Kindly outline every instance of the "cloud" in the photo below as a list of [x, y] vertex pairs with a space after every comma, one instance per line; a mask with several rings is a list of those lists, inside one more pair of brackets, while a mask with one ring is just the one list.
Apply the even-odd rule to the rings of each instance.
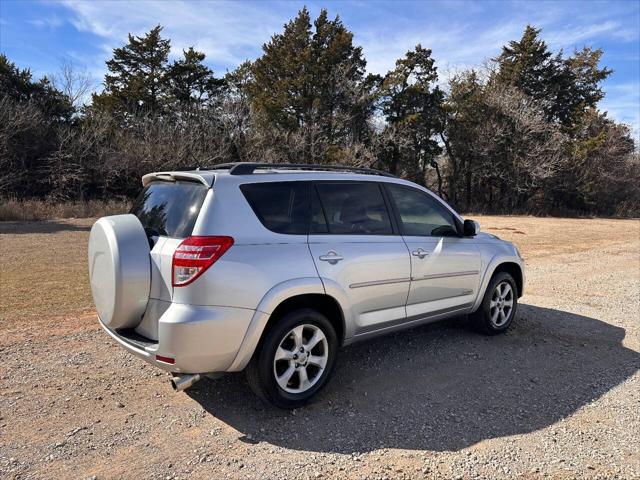
[[436, 64], [443, 78], [447, 78], [450, 74], [463, 69], [479, 65], [484, 61], [499, 54], [501, 46], [505, 44], [510, 40], [520, 36], [524, 27], [521, 22], [506, 22], [494, 27], [480, 29], [469, 24], [449, 24], [441, 26], [435, 24], [427, 26], [419, 32], [403, 31], [398, 31], [387, 34], [379, 34], [373, 30], [360, 34], [356, 33], [355, 40], [363, 45], [363, 50], [368, 63], [367, 69], [373, 73], [383, 74], [394, 67], [396, 59], [400, 58], [419, 43], [425, 48], [430, 48], [433, 52], [432, 57], [436, 60]]
[[[283, 18], [289, 17], [277, 14], [278, 8], [262, 8], [267, 4], [216, 2], [170, 2], [158, 1], [114, 2], [107, 1], [93, 2], [83, 2], [72, 0], [63, 0], [62, 4], [72, 12], [71, 22], [79, 31], [92, 33], [105, 41], [109, 50], [124, 43], [128, 34], [142, 35], [158, 24], [164, 27], [164, 36], [171, 39], [172, 45], [171, 56], [178, 56], [182, 50], [192, 46], [203, 52], [218, 65], [233, 67], [248, 58], [255, 58], [260, 52], [261, 45], [268, 40], [272, 34], [282, 28]], [[290, 6], [284, 5], [285, 10], [291, 10]], [[296, 14], [294, 9], [290, 16]]]
[[35, 26], [39, 28], [56, 29], [60, 27], [64, 24], [64, 20], [56, 15], [53, 15], [41, 18], [29, 20], [28, 23]]
[[611, 37], [627, 41], [631, 41], [638, 38], [638, 32], [631, 29], [624, 29], [619, 22], [609, 20], [604, 22], [587, 25], [564, 26], [561, 30], [544, 30], [543, 37], [548, 44], [553, 48], [562, 48], [573, 47], [587, 40], [591, 40], [604, 37]]

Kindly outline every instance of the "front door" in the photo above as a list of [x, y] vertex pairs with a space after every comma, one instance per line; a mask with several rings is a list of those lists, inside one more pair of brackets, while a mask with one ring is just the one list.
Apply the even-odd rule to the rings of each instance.
[[309, 238], [309, 247], [319, 274], [327, 289], [337, 286], [347, 299], [355, 325], [349, 334], [358, 335], [406, 321], [405, 306], [410, 284], [410, 260], [407, 248], [400, 235], [394, 235], [389, 211], [378, 182], [358, 182], [318, 182], [312, 190], [312, 219]]
[[434, 197], [419, 189], [403, 185], [387, 184], [386, 186], [399, 218], [401, 231], [410, 253], [411, 263], [411, 283], [406, 308], [408, 320], [423, 318], [467, 310], [475, 300], [480, 281], [481, 258], [479, 249], [472, 238], [459, 236], [456, 222], [452, 213]]

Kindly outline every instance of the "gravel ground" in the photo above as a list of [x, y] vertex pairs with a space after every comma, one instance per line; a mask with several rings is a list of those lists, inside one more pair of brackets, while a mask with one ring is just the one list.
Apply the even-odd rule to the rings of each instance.
[[123, 351], [98, 329], [90, 303], [85, 262], [89, 220], [31, 223], [0, 223], [0, 291], [4, 292], [0, 305], [0, 356], [0, 478], [367, 478], [371, 479], [470, 478], [640, 478], [640, 221], [541, 219], [528, 217], [481, 217], [483, 229], [516, 242], [527, 260], [527, 285], [516, 323], [506, 335], [491, 338], [478, 335], [467, 329], [463, 318], [401, 332], [343, 349], [333, 379], [313, 405], [286, 413], [263, 405], [251, 394], [241, 373], [202, 382], [186, 393], [173, 394], [166, 375]]

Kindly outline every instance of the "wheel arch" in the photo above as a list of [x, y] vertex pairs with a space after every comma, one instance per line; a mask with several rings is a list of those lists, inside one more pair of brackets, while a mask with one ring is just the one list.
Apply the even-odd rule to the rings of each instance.
[[516, 283], [517, 293], [517, 297], [520, 298], [523, 293], [523, 273], [520, 265], [514, 262], [505, 262], [497, 265], [492, 274], [491, 277], [492, 278], [497, 274], [501, 272], [505, 272], [511, 275], [514, 279]]
[[489, 284], [494, 275], [500, 272], [507, 272], [515, 279], [518, 297], [522, 297], [525, 282], [524, 271], [521, 258], [513, 256], [508, 256], [498, 255], [493, 257], [489, 263], [481, 282], [476, 300], [470, 312], [475, 312], [481, 304]]
[[291, 311], [302, 308], [311, 308], [325, 315], [335, 328], [340, 344], [342, 344], [347, 333], [346, 326], [345, 314], [339, 301], [334, 297], [326, 293], [322, 283], [319, 278], [291, 280], [275, 287], [264, 297], [254, 314], [249, 327], [237, 354], [228, 371], [240, 371], [247, 365], [271, 325]]
[[344, 315], [341, 307], [337, 300], [326, 294], [311, 293], [307, 294], [302, 294], [290, 297], [280, 303], [271, 314], [260, 337], [262, 338], [271, 326], [287, 314], [298, 309], [308, 308], [316, 311], [324, 315], [329, 321], [335, 329], [338, 339], [341, 344], [344, 340], [345, 332], [345, 324]]

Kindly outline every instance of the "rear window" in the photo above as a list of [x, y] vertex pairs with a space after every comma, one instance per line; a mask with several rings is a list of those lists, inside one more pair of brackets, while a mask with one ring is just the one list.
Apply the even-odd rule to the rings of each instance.
[[147, 185], [135, 201], [130, 212], [139, 219], [148, 235], [181, 238], [190, 236], [209, 187], [199, 183], [187, 181], [165, 182], [159, 181]]
[[307, 196], [307, 182], [272, 182], [266, 183], [246, 184], [239, 187], [261, 223], [268, 229], [277, 233], [288, 234], [307, 234], [309, 211]]

